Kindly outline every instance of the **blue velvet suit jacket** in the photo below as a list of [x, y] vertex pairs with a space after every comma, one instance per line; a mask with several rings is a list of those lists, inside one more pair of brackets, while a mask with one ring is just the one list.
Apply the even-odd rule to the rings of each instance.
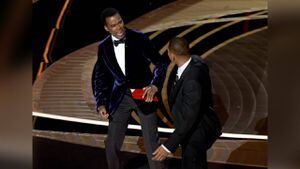
[[[158, 52], [147, 36], [142, 33], [130, 29], [126, 29], [125, 56], [125, 67], [126, 77], [123, 73], [117, 61], [115, 54], [111, 36], [110, 35], [100, 42], [98, 49], [98, 58], [94, 68], [93, 76], [93, 90], [96, 102], [97, 109], [101, 105], [105, 105], [108, 109], [110, 114], [113, 114], [121, 101], [126, 91], [130, 88], [142, 88], [148, 85], [152, 84], [158, 87], [159, 91], [161, 90], [165, 76], [168, 64]], [[154, 72], [152, 73], [149, 66], [152, 61], [155, 66]]]

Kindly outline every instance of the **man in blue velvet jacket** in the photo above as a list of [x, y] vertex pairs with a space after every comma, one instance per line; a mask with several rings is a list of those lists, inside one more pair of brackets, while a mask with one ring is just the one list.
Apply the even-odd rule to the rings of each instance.
[[[122, 168], [122, 162], [119, 158], [120, 150], [123, 143], [128, 123], [128, 118], [133, 110], [137, 112], [140, 118], [141, 122], [145, 148], [147, 155], [149, 165], [151, 169], [155, 169], [162, 168], [161, 162], [151, 161], [153, 151], [159, 146], [159, 140], [157, 130], [157, 118], [155, 113], [147, 106], [140, 106], [137, 101], [133, 99], [131, 91], [135, 89], [144, 89], [143, 96], [144, 100], [143, 105], [147, 104], [151, 105], [154, 97], [161, 90], [166, 73], [167, 65], [147, 36], [142, 33], [124, 27], [123, 21], [118, 11], [113, 8], [107, 8], [102, 12], [101, 17], [105, 30], [111, 34], [100, 42], [98, 49], [98, 59], [95, 65], [94, 72], [94, 93], [96, 101], [97, 111], [101, 118], [109, 120], [108, 134], [105, 142], [107, 161], [110, 169], [117, 169]], [[149, 67], [152, 62], [155, 66], [153, 74]]]

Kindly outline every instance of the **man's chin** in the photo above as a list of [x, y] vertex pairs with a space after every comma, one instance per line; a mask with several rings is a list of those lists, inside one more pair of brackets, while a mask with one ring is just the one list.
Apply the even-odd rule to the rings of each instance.
[[119, 39], [121, 39], [125, 37], [125, 32], [121, 34], [117, 34], [115, 37]]

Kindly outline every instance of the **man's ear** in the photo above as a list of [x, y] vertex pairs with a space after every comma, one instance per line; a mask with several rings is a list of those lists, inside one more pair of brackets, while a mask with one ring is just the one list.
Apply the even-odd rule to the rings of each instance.
[[104, 28], [108, 33], [109, 31], [106, 25], [104, 25]]
[[175, 59], [175, 57], [173, 53], [171, 53], [173, 52], [168, 49], [168, 54], [170, 58], [171, 61], [174, 61]]
[[172, 53], [172, 61], [175, 61], [176, 60], [176, 56]]

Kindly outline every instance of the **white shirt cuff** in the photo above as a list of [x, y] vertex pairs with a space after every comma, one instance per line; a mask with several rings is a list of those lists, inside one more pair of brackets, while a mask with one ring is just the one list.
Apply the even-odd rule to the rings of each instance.
[[161, 143], [162, 148], [169, 153], [172, 153], [162, 144]]

